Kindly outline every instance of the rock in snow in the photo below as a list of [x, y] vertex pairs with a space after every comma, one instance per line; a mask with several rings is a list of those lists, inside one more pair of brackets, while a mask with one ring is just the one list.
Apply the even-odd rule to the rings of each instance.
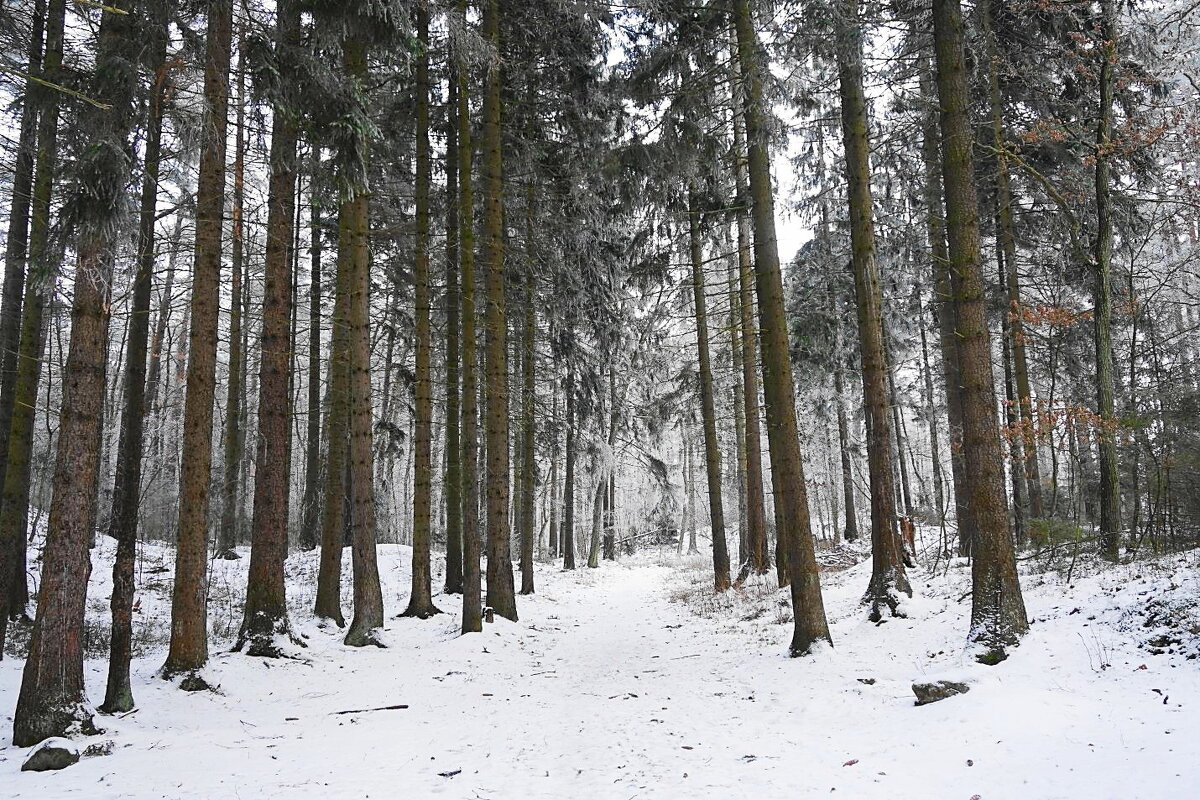
[[919, 706], [939, 701], [955, 695], [966, 693], [970, 688], [968, 684], [960, 682], [947, 680], [939, 680], [927, 682], [916, 682], [912, 684], [912, 689], [917, 698], [915, 705]]
[[21, 771], [38, 771], [59, 770], [79, 762], [81, 756], [79, 748], [70, 740], [64, 738], [54, 737], [46, 740], [35, 746], [27, 756], [21, 767]]

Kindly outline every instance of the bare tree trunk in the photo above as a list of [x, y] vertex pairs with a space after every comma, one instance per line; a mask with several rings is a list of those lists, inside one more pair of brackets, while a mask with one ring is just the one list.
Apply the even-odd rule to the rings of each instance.
[[[63, 736], [74, 727], [86, 734], [96, 732], [87, 701], [83, 667], [84, 623], [88, 579], [91, 569], [88, 545], [95, 528], [99, 480], [100, 442], [105, 397], [111, 289], [120, 196], [129, 178], [130, 149], [129, 138], [136, 119], [137, 71], [119, 68], [137, 53], [136, 29], [129, 14], [105, 13], [99, 31], [95, 71], [90, 93], [109, 107], [84, 110], [81, 126], [91, 145], [80, 154], [80, 181], [74, 198], [79, 230], [69, 350], [62, 378], [63, 401], [60, 413], [50, 510], [36, 616], [13, 720], [13, 743], [24, 748], [52, 736]], [[130, 0], [114, 0], [121, 11], [129, 11]]]
[[[459, 141], [459, 209], [462, 236], [460, 253], [462, 261], [462, 496], [463, 597], [462, 634], [482, 631], [482, 594], [480, 564], [482, 545], [479, 524], [478, 406], [479, 388], [477, 384], [475, 240], [472, 161], [473, 153], [468, 89], [469, 85], [465, 62], [459, 61], [457, 70], [458, 88], [457, 118]], [[466, 14], [466, 0], [459, 0], [459, 13]]]
[[302, 521], [299, 539], [300, 549], [311, 550], [316, 548], [320, 539], [321, 513], [320, 487], [321, 465], [321, 265], [323, 247], [318, 185], [321, 168], [321, 147], [313, 142], [310, 164], [310, 250], [311, 254], [309, 308], [309, 333], [305, 488], [302, 504]]
[[[337, 266], [348, 271], [349, 305], [350, 446], [349, 456], [353, 490], [351, 509], [354, 595], [354, 614], [344, 641], [347, 646], [381, 645], [376, 632], [383, 626], [383, 603], [377, 564], [373, 457], [374, 458], [369, 315], [370, 305], [370, 256], [368, 238], [369, 219], [368, 190], [364, 185], [354, 186], [353, 196], [344, 200], [348, 246], [342, 251], [349, 259]], [[345, 64], [350, 77], [362, 90], [367, 82], [367, 57], [365, 44], [351, 37], [343, 45]]]
[[[27, 603], [26, 550], [34, 420], [45, 345], [45, 309], [48, 293], [52, 293], [58, 269], [57, 258], [49, 248], [51, 202], [57, 167], [57, 146], [59, 111], [59, 93], [42, 86], [38, 97], [39, 115], [36, 154], [30, 214], [29, 261], [21, 310], [20, 344], [17, 356], [11, 422], [8, 434], [4, 482], [0, 496], [0, 658], [3, 651], [9, 619], [24, 616]], [[65, 0], [50, 0], [45, 24], [46, 38], [43, 73], [51, 81], [61, 81], [65, 9]]]
[[807, 492], [799, 443], [784, 305], [784, 294], [776, 240], [761, 70], [763, 66], [748, 0], [734, 0], [734, 11], [739, 57], [745, 79], [743, 104], [748, 144], [749, 185], [755, 231], [756, 281], [763, 351], [764, 381], [773, 488], [782, 526], [778, 536], [785, 544], [792, 600], [794, 629], [789, 651], [792, 656], [807, 655], [818, 641], [831, 642], [823, 605], [807, 503]]
[[[733, 112], [733, 150], [735, 185], [740, 207], [736, 213], [737, 226], [738, 279], [742, 356], [742, 386], [745, 416], [746, 492], [747, 531], [750, 569], [756, 574], [765, 574], [770, 568], [770, 557], [767, 543], [761, 449], [757, 330], [754, 318], [753, 279], [750, 222], [746, 207], [750, 202], [745, 154], [744, 118], [735, 105]], [[742, 73], [735, 31], [731, 36], [731, 79], [740, 86]]]
[[533, 594], [535, 590], [533, 569], [535, 538], [536, 440], [536, 314], [535, 299], [536, 262], [533, 251], [535, 187], [531, 184], [527, 187], [526, 208], [526, 237], [527, 259], [525, 278], [525, 302], [522, 341], [523, 362], [522, 401], [522, 446], [520, 543], [521, 594]]
[[350, 259], [347, 251], [351, 245], [347, 205], [343, 203], [339, 208], [337, 254], [329, 370], [328, 408], [325, 425], [327, 446], [320, 554], [314, 614], [317, 618], [330, 620], [340, 627], [345, 624], [340, 602], [340, 592], [343, 550], [346, 543], [345, 533], [349, 524], [348, 506], [350, 486], [348, 481], [350, 392], [349, 350], [350, 346], [349, 296], [351, 291], [349, 270], [342, 266]]
[[146, 373], [150, 310], [155, 259], [155, 226], [162, 147], [163, 99], [168, 86], [166, 61], [169, 38], [169, 6], [166, 0], [155, 0], [151, 9], [148, 33], [152, 36], [150, 62], [157, 71], [152, 85], [146, 129], [143, 176], [140, 202], [137, 264], [127, 342], [124, 396], [113, 499], [108, 532], [118, 543], [112, 572], [113, 588], [110, 603], [112, 622], [108, 676], [105, 698], [99, 710], [105, 713], [127, 712], [134, 707], [130, 676], [136, 547], [139, 521], [147, 389]]
[[1118, 423], [1115, 416], [1115, 399], [1111, 323], [1112, 312], [1111, 255], [1113, 237], [1111, 201], [1111, 161], [1113, 114], [1114, 71], [1117, 61], [1116, 9], [1114, 0], [1100, 0], [1101, 60], [1099, 79], [1099, 111], [1097, 121], [1095, 165], [1097, 228], [1095, 247], [1094, 331], [1096, 356], [1097, 406], [1100, 427], [1097, 433], [1099, 458], [1100, 540], [1102, 553], [1109, 560], [1118, 560], [1121, 535], [1119, 466], [1116, 442]]
[[[183, 436], [179, 484], [179, 513], [170, 648], [162, 673], [168, 675], [199, 670], [207, 662], [207, 524], [212, 455], [212, 431], [218, 325], [225, 176], [227, 112], [232, 31], [232, 0], [213, 0], [209, 7], [205, 70], [205, 121], [197, 193], [196, 231]], [[188, 686], [203, 686], [203, 681], [187, 681]]]
[[245, 48], [244, 31], [239, 30], [235, 107], [235, 151], [232, 168], [233, 176], [231, 219], [231, 288], [228, 377], [224, 439], [224, 466], [222, 474], [222, 506], [216, 553], [217, 558], [232, 560], [240, 558], [237, 552], [239, 512], [242, 501], [241, 473], [243, 466], [245, 435], [242, 424], [245, 387], [243, 376], [248, 367], [246, 350], [243, 346], [243, 280], [245, 276], [244, 255], [244, 172], [245, 150]]
[[[5, 247], [3, 288], [0, 303], [0, 488], [3, 484], [7, 465], [8, 442], [11, 430], [21, 331], [22, 307], [29, 242], [30, 216], [37, 145], [39, 107], [44, 98], [37, 82], [31, 77], [26, 79], [22, 99], [21, 119], [13, 168], [12, 187]], [[31, 30], [27, 53], [27, 69], [30, 76], [41, 74], [46, 7], [46, 0], [35, 0], [31, 18]]]
[[1003, 460], [999, 436], [991, 362], [990, 334], [987, 325], [985, 287], [980, 260], [978, 221], [972, 155], [973, 136], [968, 113], [969, 90], [964, 62], [962, 19], [958, 0], [934, 0], [933, 10], [942, 134], [943, 176], [945, 190], [949, 252], [957, 326], [959, 371], [962, 384], [963, 451], [974, 532], [973, 538], [971, 639], [988, 650], [981, 658], [993, 662], [1004, 657], [1004, 648], [1016, 644], [1028, 625], [1017, 575], [1005, 496]]
[[460, 369], [461, 336], [460, 332], [461, 300], [459, 280], [460, 257], [459, 182], [460, 163], [457, 108], [460, 63], [456, 52], [448, 55], [448, 80], [446, 152], [445, 157], [446, 205], [446, 340], [445, 347], [446, 381], [446, 466], [444, 482], [446, 517], [445, 595], [463, 593], [462, 510], [462, 463]]
[[430, 311], [431, 304], [429, 242], [431, 164], [429, 138], [429, 13], [425, 6], [418, 4], [416, 11], [417, 39], [424, 44], [417, 58], [416, 71], [416, 151], [414, 305], [416, 352], [415, 375], [415, 436], [413, 442], [414, 472], [412, 574], [410, 601], [402, 616], [425, 619], [441, 612], [432, 602], [431, 545], [432, 476], [432, 395]]
[[[503, 174], [501, 120], [501, 97], [502, 77], [500, 63], [491, 63], [488, 70], [483, 112], [484, 202], [484, 248], [487, 306], [485, 314], [486, 348], [486, 379], [487, 545], [487, 604], [498, 614], [513, 621], [517, 620], [509, 537], [509, 469], [507, 365], [507, 327], [503, 221]], [[487, 0], [484, 6], [483, 36], [499, 48], [501, 8], [499, 0]]]
[[[872, 528], [872, 574], [863, 602], [871, 606], [870, 617], [874, 622], [882, 619], [885, 607], [893, 616], [902, 616], [899, 594], [912, 595], [904, 567], [903, 554], [897, 530], [888, 414], [890, 373], [886, 355], [882, 292], [876, 260], [870, 176], [868, 120], [862, 73], [862, 33], [857, 0], [846, 0], [845, 17], [840, 23], [838, 58], [842, 126], [848, 191], [853, 273], [857, 306], [864, 409], [866, 418]], [[897, 453], [903, 468], [903, 452]]]
[[689, 194], [689, 242], [695, 315], [706, 469], [709, 503], [715, 590], [720, 593], [730, 587], [730, 568], [726, 542], [721, 477], [721, 453], [717, 438], [715, 401], [710, 357], [702, 247], [698, 203], [693, 189]]
[[[243, 622], [235, 650], [244, 647], [247, 655], [269, 657], [285, 656], [280, 640], [301, 641], [292, 635], [287, 613], [284, 567], [288, 549], [289, 464], [287, 442], [292, 410], [289, 382], [293, 346], [291, 327], [297, 144], [298, 129], [281, 98], [276, 103], [272, 121], [267, 231], [261, 337], [256, 468], [254, 484], [251, 551]], [[282, 51], [297, 46], [300, 39], [300, 10], [296, 0], [278, 0], [277, 11], [276, 48]]]
[[[927, 115], [923, 125], [922, 144], [928, 236], [936, 301], [936, 311], [947, 413], [952, 482], [954, 496], [959, 555], [969, 555], [971, 551], [971, 537], [974, 526], [970, 516], [970, 497], [968, 492], [962, 434], [961, 382], [958, 365], [951, 273], [946, 241], [945, 216], [940, 168], [941, 146], [935, 109]], [[936, 85], [932, 67], [927, 65], [922, 71], [922, 95], [935, 102]]]
[[[565, 389], [565, 404], [566, 426], [564, 496], [563, 502], [564, 514], [563, 524], [560, 534], [565, 570], [575, 570], [575, 524], [574, 520], [575, 502], [574, 492], [575, 486], [576, 447], [575, 380], [574, 352], [572, 347], [568, 354], [567, 378]], [[568, 341], [573, 345], [573, 329], [568, 329]]]

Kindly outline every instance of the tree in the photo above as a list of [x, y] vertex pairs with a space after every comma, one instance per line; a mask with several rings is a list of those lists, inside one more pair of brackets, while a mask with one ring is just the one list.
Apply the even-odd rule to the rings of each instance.
[[[265, 273], [260, 351], [257, 445], [250, 560], [244, 616], [236, 647], [253, 656], [276, 657], [286, 654], [283, 645], [287, 640], [298, 641], [291, 633], [287, 612], [284, 566], [288, 548], [288, 436], [291, 420], [290, 386], [292, 339], [291, 331], [293, 271], [293, 232], [296, 186], [298, 124], [291, 93], [279, 89], [273, 103]], [[300, 8], [296, 0], [279, 0], [276, 11], [275, 62], [282, 68], [300, 42]]]
[[[911, 596], [912, 591], [905, 574], [901, 543], [896, 529], [896, 512], [890, 444], [888, 373], [883, 324], [883, 300], [875, 254], [875, 236], [870, 181], [870, 149], [866, 100], [863, 88], [862, 61], [863, 35], [857, 0], [849, 0], [837, 20], [837, 53], [846, 177], [848, 188], [852, 264], [857, 305], [864, 408], [866, 419], [872, 526], [872, 575], [864, 601], [871, 605], [870, 617], [878, 622], [885, 607], [894, 615], [901, 615], [899, 593]], [[903, 464], [903, 452], [896, 453]]]
[[962, 15], [958, 0], [935, 0], [933, 10], [938, 94], [941, 108], [942, 158], [949, 259], [956, 324], [958, 373], [962, 382], [961, 399], [965, 477], [971, 510], [972, 584], [971, 640], [985, 648], [983, 658], [993, 661], [1004, 657], [1004, 648], [1016, 644], [1028, 625], [1017, 575], [1005, 496], [1004, 473], [992, 375], [990, 335], [987, 323], [985, 291], [979, 249], [979, 231], [972, 152], [973, 137], [968, 114], [969, 92], [964, 64]]
[[196, 203], [196, 226], [182, 454], [180, 466], [178, 531], [172, 604], [170, 649], [163, 670], [164, 677], [186, 672], [198, 680], [184, 681], [184, 688], [205, 686], [194, 673], [205, 665], [208, 656], [207, 623], [207, 518], [212, 450], [211, 446], [218, 324], [224, 198], [227, 113], [232, 37], [232, 0], [214, 0], [209, 4], [205, 59], [205, 116]]
[[429, 10], [419, 3], [416, 13], [417, 37], [422, 46], [416, 66], [416, 229], [414, 278], [415, 290], [416, 367], [414, 461], [414, 507], [411, 593], [409, 603], [402, 615], [424, 619], [441, 612], [433, 603], [430, 556], [432, 490], [432, 385], [431, 366], [429, 236], [430, 217], [429, 200], [431, 176], [429, 133]]
[[710, 361], [709, 340], [703, 267], [703, 252], [700, 231], [700, 212], [696, 192], [693, 187], [689, 192], [688, 223], [693, 295], [695, 314], [706, 474], [708, 487], [714, 573], [714, 587], [717, 592], [723, 592], [730, 587], [729, 560], [726, 544], [721, 481], [721, 456], [717, 439], [713, 379]]
[[169, 3], [164, 0], [152, 0], [146, 21], [151, 43], [147, 64], [153, 71], [147, 122], [139, 219], [137, 262], [126, 350], [121, 428], [111, 511], [108, 531], [118, 544], [113, 566], [113, 589], [110, 601], [112, 624], [108, 678], [104, 702], [99, 709], [106, 713], [127, 712], [134, 707], [129, 671], [132, 646], [132, 620], [135, 591], [135, 566], [143, 460], [147, 389], [146, 372], [153, 270], [155, 262], [155, 227], [162, 148], [164, 105], [169, 84], [166, 60], [169, 41]]
[[764, 117], [765, 112], [761, 72], [762, 66], [749, 0], [734, 0], [733, 9], [743, 81], [741, 101], [748, 143], [748, 178], [754, 234], [756, 282], [763, 364], [763, 379], [773, 487], [778, 517], [782, 523], [779, 533], [781, 543], [785, 543], [793, 612], [793, 635], [789, 650], [792, 657], [808, 654], [819, 641], [831, 641], [825, 616], [807, 506], [806, 487], [799, 443], [784, 307], [783, 289], [775, 230], [773, 201]]
[[77, 724], [84, 733], [94, 732], [83, 676], [83, 631], [90, 562], [87, 543], [94, 532], [100, 461], [99, 442], [104, 404], [111, 288], [114, 265], [115, 219], [130, 171], [131, 154], [129, 140], [136, 116], [134, 98], [138, 83], [137, 54], [140, 41], [130, 13], [132, 1], [118, 4], [104, 14], [99, 34], [92, 93], [110, 107], [91, 106], [82, 124], [89, 143], [80, 156], [79, 176], [67, 206], [79, 229], [69, 350], [63, 378], [63, 404], [54, 473], [53, 490], [36, 615], [14, 716], [14, 745], [25, 747], [52, 736], [60, 736]]
[[[45, 330], [44, 315], [48, 293], [52, 291], [57, 271], [50, 248], [51, 204], [58, 163], [59, 93], [48, 87], [39, 89], [39, 118], [30, 214], [29, 256], [21, 318], [20, 344], [17, 356], [11, 424], [8, 436], [3, 488], [0, 492], [0, 653], [3, 649], [10, 617], [24, 615], [26, 600], [25, 563], [34, 419], [43, 358]], [[65, 16], [65, 0], [50, 0], [46, 13], [44, 54], [42, 72], [51, 82], [61, 82]]]
[[[502, 70], [498, 53], [488, 65], [485, 87], [481, 149], [483, 156], [484, 188], [484, 236], [482, 259], [484, 263], [487, 303], [485, 314], [486, 354], [487, 541], [488, 547], [487, 603], [499, 615], [517, 621], [509, 538], [509, 481], [507, 331], [504, 240], [503, 235], [503, 167], [501, 117]], [[485, 0], [482, 32], [485, 39], [500, 51], [501, 0]]]

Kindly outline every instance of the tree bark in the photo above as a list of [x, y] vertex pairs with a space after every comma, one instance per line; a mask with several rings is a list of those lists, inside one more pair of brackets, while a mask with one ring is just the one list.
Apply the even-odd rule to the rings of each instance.
[[763, 355], [764, 384], [773, 489], [781, 523], [780, 541], [785, 543], [793, 613], [793, 635], [789, 650], [792, 657], [807, 654], [821, 641], [831, 642], [823, 604], [812, 536], [795, 408], [784, 301], [784, 293], [776, 239], [761, 69], [763, 68], [749, 0], [734, 0], [734, 15], [738, 44], [738, 55], [745, 79], [743, 104], [748, 144], [748, 171], [754, 228], [757, 294]]
[[[477, 383], [475, 243], [473, 177], [472, 166], [473, 154], [467, 69], [464, 62], [459, 62], [457, 119], [459, 140], [459, 214], [461, 223], [462, 297], [462, 514], [463, 601], [462, 634], [482, 631], [482, 594], [480, 564], [482, 546], [479, 515], [479, 487], [478, 442], [479, 388]], [[459, 0], [458, 9], [465, 17], [467, 0]]]
[[[78, 214], [77, 268], [75, 274], [69, 346], [63, 377], [63, 396], [53, 477], [53, 487], [36, 616], [13, 720], [13, 743], [24, 748], [52, 736], [62, 736], [75, 726], [84, 733], [95, 733], [85, 688], [83, 669], [84, 622], [88, 579], [91, 569], [88, 545], [95, 528], [100, 455], [99, 445], [104, 411], [111, 288], [120, 196], [128, 180], [132, 157], [129, 140], [136, 114], [137, 69], [133, 65], [139, 44], [131, 15], [105, 12], [100, 28], [91, 94], [110, 106], [105, 109], [93, 107], [83, 113], [81, 127], [90, 142], [80, 157], [80, 181], [71, 202]], [[131, 0], [113, 0], [116, 9], [130, 11]]]
[[218, 325], [224, 195], [228, 90], [232, 32], [232, 0], [215, 0], [210, 4], [206, 47], [204, 132], [197, 191], [196, 230], [182, 454], [180, 466], [179, 513], [170, 649], [162, 673], [168, 675], [199, 670], [207, 662], [207, 522], [212, 451], [211, 443]]
[[526, 192], [526, 236], [527, 260], [525, 276], [524, 316], [522, 336], [523, 367], [522, 384], [522, 445], [520, 546], [521, 595], [534, 594], [535, 502], [536, 476], [536, 289], [536, 263], [533, 244], [534, 226], [535, 190], [531, 183]]
[[432, 602], [432, 572], [430, 563], [432, 495], [432, 395], [430, 311], [431, 302], [429, 242], [431, 168], [429, 134], [429, 16], [427, 7], [419, 3], [416, 9], [417, 38], [422, 44], [416, 65], [416, 130], [414, 308], [416, 351], [415, 357], [414, 476], [412, 564], [411, 593], [409, 603], [402, 616], [426, 619], [441, 612]]
[[155, 261], [155, 226], [162, 148], [163, 102], [168, 87], [166, 58], [169, 39], [169, 6], [166, 0], [155, 0], [152, 5], [149, 32], [152, 38], [149, 62], [155, 71], [148, 111], [140, 204], [137, 262], [126, 347], [124, 382], [124, 402], [108, 534], [116, 540], [117, 550], [112, 570], [113, 588], [110, 603], [112, 622], [108, 676], [105, 698], [100, 710], [105, 713], [127, 712], [134, 707], [130, 676], [136, 548], [138, 528], [147, 392], [146, 370], [153, 274]]
[[708, 489], [715, 591], [722, 592], [730, 587], [730, 568], [726, 542], [721, 477], [721, 453], [717, 438], [715, 401], [710, 356], [705, 282], [703, 272], [703, 254], [697, 196], [694, 190], [689, 192], [689, 244], [696, 329], [706, 473]]
[[[289, 461], [287, 444], [291, 421], [292, 332], [291, 328], [297, 144], [298, 128], [282, 97], [275, 104], [272, 123], [266, 252], [260, 352], [257, 446], [251, 536], [251, 548], [244, 616], [236, 647], [252, 656], [275, 657], [286, 655], [285, 641], [300, 642], [291, 632], [286, 603], [285, 564], [288, 549]], [[298, 46], [300, 39], [300, 10], [296, 0], [277, 0], [276, 51], [280, 52]]]
[[[39, 109], [43, 96], [36, 81], [29, 77], [25, 83], [13, 173], [8, 225], [5, 244], [3, 289], [0, 298], [0, 488], [3, 484], [7, 465], [8, 442], [11, 429], [17, 371], [17, 353], [20, 345], [22, 306], [29, 241], [30, 215], [36, 157]], [[45, 26], [46, 0], [35, 0], [31, 20], [31, 33], [27, 51], [27, 72], [32, 76], [41, 73]]]
[[460, 375], [461, 319], [460, 265], [459, 176], [460, 169], [458, 103], [458, 89], [460, 65], [457, 53], [451, 48], [448, 60], [447, 130], [445, 164], [446, 186], [446, 338], [445, 351], [446, 373], [446, 469], [444, 483], [446, 518], [445, 594], [461, 594], [463, 590], [462, 523], [462, 460]]
[[[560, 533], [564, 570], [575, 570], [575, 524], [574, 520], [575, 502], [574, 492], [575, 486], [576, 447], [575, 368], [573, 346], [567, 353], [568, 362], [565, 392], [565, 406], [566, 428], [564, 492], [563, 506], [564, 510], [563, 524]], [[573, 327], [568, 328], [568, 343], [574, 344]]]
[[[11, 422], [9, 427], [3, 488], [0, 494], [0, 658], [3, 652], [9, 619], [24, 615], [27, 601], [26, 550], [34, 420], [45, 345], [45, 310], [47, 294], [53, 291], [58, 265], [49, 247], [51, 202], [57, 167], [58, 147], [59, 94], [46, 87], [39, 87], [39, 118], [30, 214], [29, 259], [21, 310], [20, 346], [17, 355]], [[65, 0], [50, 0], [45, 23], [46, 39], [42, 73], [51, 81], [61, 82], [65, 10]]]
[[228, 378], [224, 438], [224, 462], [222, 476], [222, 502], [216, 557], [228, 560], [241, 558], [236, 551], [242, 491], [241, 472], [243, 467], [245, 438], [242, 421], [245, 402], [244, 372], [248, 367], [243, 340], [244, 219], [245, 105], [245, 47], [244, 32], [239, 29], [235, 109], [235, 151], [232, 168], [233, 176], [231, 213], [231, 301], [230, 305]]
[[987, 324], [985, 290], [979, 248], [979, 229], [972, 154], [973, 136], [968, 109], [970, 97], [964, 60], [962, 15], [958, 0], [934, 0], [933, 10], [942, 136], [943, 176], [952, 285], [957, 327], [957, 350], [961, 391], [964, 464], [974, 529], [972, 539], [972, 607], [970, 639], [986, 649], [981, 658], [993, 662], [1004, 657], [1004, 648], [1016, 644], [1028, 625], [1017, 575], [1005, 495], [1003, 457], [1000, 443], [991, 360], [990, 335]]
[[[513, 621], [517, 620], [509, 537], [509, 408], [507, 384], [507, 328], [503, 218], [503, 177], [501, 115], [502, 70], [499, 62], [489, 64], [485, 88], [482, 136], [484, 179], [484, 239], [483, 248], [487, 301], [485, 316], [486, 348], [486, 451], [487, 473], [487, 604], [498, 614]], [[485, 0], [482, 35], [499, 49], [501, 8], [499, 0]]]
[[[902, 616], [900, 594], [912, 595], [904, 567], [903, 554], [896, 526], [897, 518], [890, 445], [889, 396], [889, 372], [884, 338], [882, 290], [875, 255], [875, 241], [870, 176], [868, 119], [862, 72], [862, 34], [858, 0], [847, 0], [840, 23], [838, 66], [845, 165], [848, 192], [852, 258], [858, 321], [863, 400], [867, 432], [868, 470], [871, 494], [872, 546], [872, 574], [863, 602], [870, 605], [870, 619], [879, 622], [886, 610], [894, 616]], [[897, 453], [903, 466], [903, 453]]]
[[1113, 235], [1111, 200], [1111, 164], [1113, 113], [1114, 70], [1117, 63], [1117, 44], [1116, 9], [1114, 0], [1100, 0], [1100, 18], [1102, 42], [1100, 47], [1099, 100], [1096, 135], [1095, 174], [1097, 221], [1094, 268], [1094, 334], [1096, 358], [1096, 385], [1099, 426], [1097, 434], [1099, 461], [1100, 543], [1103, 556], [1112, 561], [1118, 560], [1121, 533], [1119, 465], [1116, 440], [1118, 424], [1116, 419], [1111, 326], [1112, 313], [1111, 258]]
[[321, 472], [321, 283], [323, 244], [321, 228], [319, 177], [321, 172], [321, 147], [313, 142], [310, 163], [310, 251], [311, 255], [309, 305], [309, 333], [305, 486], [302, 504], [302, 519], [299, 541], [301, 549], [312, 550], [317, 547], [320, 539], [321, 513], [320, 482]]
[[[349, 459], [352, 476], [352, 500], [351, 511], [354, 614], [344, 641], [347, 646], [382, 645], [377, 635], [383, 624], [383, 602], [377, 563], [374, 482], [370, 323], [370, 255], [368, 238], [369, 220], [369, 191], [364, 179], [362, 185], [348, 185], [344, 205], [350, 242], [343, 252], [349, 258], [337, 268], [346, 270], [348, 287], [350, 423]], [[343, 45], [345, 66], [352, 79], [363, 92], [367, 81], [367, 58], [365, 44], [351, 37]]]

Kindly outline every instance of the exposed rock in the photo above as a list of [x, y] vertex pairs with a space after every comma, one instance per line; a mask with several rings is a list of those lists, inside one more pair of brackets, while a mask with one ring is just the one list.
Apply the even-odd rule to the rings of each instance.
[[81, 755], [79, 749], [71, 740], [59, 737], [54, 737], [45, 740], [33, 748], [26, 758], [21, 767], [21, 771], [40, 771], [59, 770], [74, 764], [80, 760]]
[[100, 741], [88, 745], [82, 752], [82, 758], [90, 758], [111, 755], [115, 748], [115, 744], [112, 740]]
[[939, 701], [955, 695], [966, 693], [970, 687], [965, 683], [947, 680], [938, 680], [927, 682], [916, 682], [912, 684], [912, 689], [917, 699], [915, 705], [919, 706]]

